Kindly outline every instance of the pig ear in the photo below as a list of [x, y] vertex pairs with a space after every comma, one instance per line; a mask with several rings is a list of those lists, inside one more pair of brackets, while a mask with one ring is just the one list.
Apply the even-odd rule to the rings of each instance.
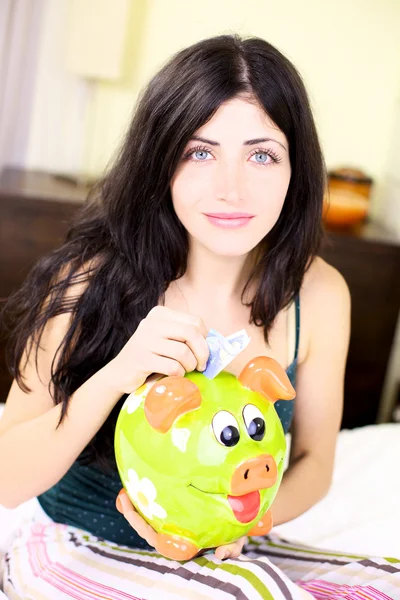
[[285, 371], [276, 360], [265, 356], [259, 356], [251, 361], [245, 366], [238, 379], [243, 386], [261, 394], [268, 400], [274, 403], [277, 399], [289, 400], [294, 398], [296, 394]]
[[181, 377], [166, 377], [155, 383], [149, 391], [145, 399], [144, 406], [145, 415], [150, 425], [156, 430], [162, 433], [166, 433], [171, 427], [176, 418], [182, 414], [200, 407], [202, 398], [199, 388], [191, 380]]

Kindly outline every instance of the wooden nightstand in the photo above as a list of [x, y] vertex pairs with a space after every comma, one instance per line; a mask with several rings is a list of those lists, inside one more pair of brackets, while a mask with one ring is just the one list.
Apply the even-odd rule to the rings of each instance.
[[[88, 190], [83, 186], [77, 186], [44, 173], [28, 172], [15, 169], [5, 169], [0, 177], [0, 311], [8, 295], [18, 288], [34, 264], [39, 258], [61, 244], [73, 217], [87, 196]], [[11, 379], [6, 369], [4, 356], [5, 340], [1, 336], [0, 343], [0, 402], [5, 400], [11, 383]]]
[[352, 301], [351, 336], [345, 382], [345, 402], [342, 426], [351, 428], [376, 422], [388, 363], [393, 344], [400, 305], [400, 241], [381, 227], [370, 223], [348, 232], [329, 232], [321, 255], [341, 272], [349, 285]]

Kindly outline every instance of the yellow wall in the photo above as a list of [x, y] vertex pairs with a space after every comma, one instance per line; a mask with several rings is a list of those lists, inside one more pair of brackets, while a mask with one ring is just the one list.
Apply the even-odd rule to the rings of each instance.
[[390, 138], [400, 94], [400, 0], [283, 0], [276, 2], [260, 0], [132, 0], [127, 46], [122, 81], [98, 83], [94, 92], [87, 141], [86, 169], [93, 174], [98, 174], [108, 162], [126, 127], [139, 89], [166, 59], [177, 50], [202, 38], [222, 33], [236, 32], [261, 36], [275, 45], [294, 62], [305, 80], [311, 99], [328, 166], [353, 165], [362, 168], [379, 181], [384, 177], [391, 142]]

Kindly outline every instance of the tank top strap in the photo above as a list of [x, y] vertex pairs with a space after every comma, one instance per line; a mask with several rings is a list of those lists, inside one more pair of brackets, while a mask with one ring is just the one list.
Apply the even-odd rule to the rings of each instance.
[[298, 293], [295, 298], [295, 330], [296, 334], [295, 341], [295, 348], [294, 361], [297, 361], [298, 357], [299, 344], [300, 336], [300, 297]]

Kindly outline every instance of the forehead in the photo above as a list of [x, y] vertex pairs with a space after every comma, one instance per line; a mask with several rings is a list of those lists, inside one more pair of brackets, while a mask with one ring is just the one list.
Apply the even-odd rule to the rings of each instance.
[[254, 99], [234, 98], [223, 103], [206, 123], [196, 130], [195, 134], [201, 136], [201, 135], [214, 136], [215, 141], [222, 141], [220, 138], [227, 136], [240, 138], [241, 141], [253, 137], [260, 137], [261, 134], [269, 134], [274, 133], [274, 138], [278, 137], [283, 143], [286, 139], [284, 133], [280, 130], [261, 106]]

